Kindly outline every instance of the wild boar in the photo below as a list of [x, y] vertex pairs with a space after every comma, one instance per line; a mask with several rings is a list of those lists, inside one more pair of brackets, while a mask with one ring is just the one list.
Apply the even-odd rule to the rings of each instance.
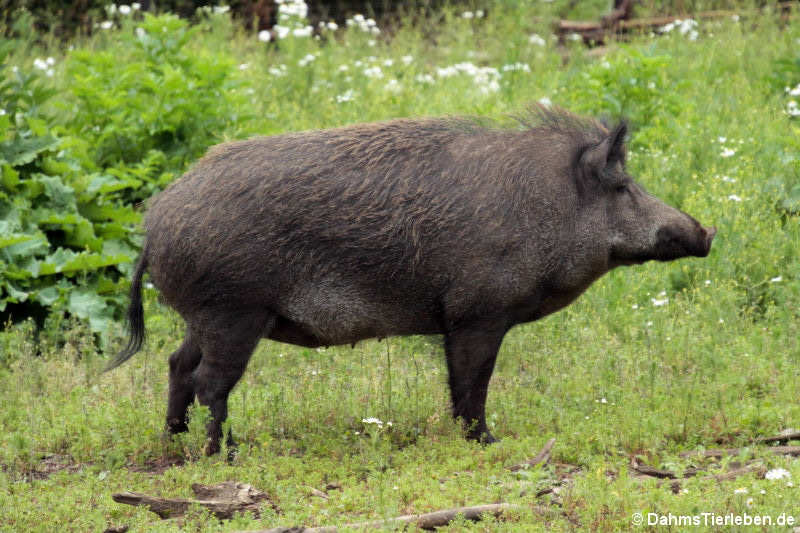
[[112, 369], [132, 356], [144, 342], [141, 280], [146, 269], [165, 302], [178, 311], [187, 324], [184, 342], [169, 358], [168, 430], [175, 433], [187, 430], [186, 410], [195, 397], [210, 408], [207, 453], [218, 453], [228, 395], [242, 375], [260, 338], [309, 347], [348, 344], [367, 338], [417, 334], [443, 334], [453, 414], [463, 421], [467, 438], [494, 442], [484, 419], [487, 390], [500, 343], [513, 325], [540, 319], [568, 305], [602, 275], [617, 266], [708, 255], [716, 231], [647, 193], [626, 171], [625, 122], [612, 127], [559, 110], [539, 107], [524, 115], [520, 127], [507, 128], [460, 118], [404, 119], [230, 142], [214, 147], [194, 167], [152, 201], [145, 219], [146, 240], [133, 277], [128, 318], [132, 331], [128, 345], [108, 366]]

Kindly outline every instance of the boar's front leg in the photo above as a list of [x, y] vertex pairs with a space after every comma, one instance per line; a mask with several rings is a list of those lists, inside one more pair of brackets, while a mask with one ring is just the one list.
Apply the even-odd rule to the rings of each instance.
[[492, 374], [498, 350], [508, 328], [502, 322], [483, 322], [461, 324], [445, 334], [445, 347], [453, 412], [453, 416], [461, 419], [466, 431], [466, 438], [484, 443], [497, 442], [488, 430], [485, 417], [485, 406], [489, 382]]

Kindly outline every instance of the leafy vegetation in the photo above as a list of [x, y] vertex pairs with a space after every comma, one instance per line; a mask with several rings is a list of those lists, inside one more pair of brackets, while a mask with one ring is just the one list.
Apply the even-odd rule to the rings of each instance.
[[[449, 530], [630, 530], [632, 513], [795, 515], [800, 464], [749, 444], [756, 438], [798, 426], [800, 262], [800, 126], [790, 104], [800, 79], [798, 27], [768, 12], [714, 20], [613, 44], [597, 57], [574, 40], [557, 47], [547, 19], [572, 3], [553, 3], [499, 2], [469, 11], [444, 9], [432, 18], [380, 28], [366, 16], [319, 29], [320, 40], [306, 34], [308, 22], [296, 13], [282, 19], [285, 37], [245, 34], [225, 14], [208, 12], [193, 26], [170, 15], [116, 17], [111, 27], [61, 48], [42, 39], [5, 43], [0, 76], [0, 287], [0, 304], [12, 318], [33, 315], [33, 304], [49, 311], [38, 329], [31, 320], [9, 321], [0, 337], [0, 525], [11, 530], [99, 530], [124, 523], [137, 530], [177, 530], [144, 510], [115, 505], [109, 494], [128, 489], [171, 497], [189, 496], [190, 483], [240, 479], [270, 493], [281, 511], [222, 523], [197, 510], [182, 527], [205, 531], [340, 523], [498, 501], [518, 502], [526, 509], [507, 523], [453, 524]], [[709, 258], [615, 270], [567, 309], [539, 322], [515, 328], [504, 340], [487, 408], [492, 432], [505, 440], [486, 449], [464, 441], [447, 413], [446, 371], [437, 339], [415, 337], [316, 350], [263, 342], [230, 400], [230, 426], [242, 445], [235, 461], [202, 457], [203, 409], [196, 409], [189, 434], [171, 442], [162, 438], [168, 355], [182, 334], [181, 320], [146, 289], [147, 349], [111, 375], [99, 372], [119, 343], [127, 277], [138, 246], [142, 203], [185, 170], [210, 145], [223, 140], [407, 116], [461, 114], [504, 118], [541, 99], [584, 114], [631, 118], [630, 172], [653, 193], [720, 230]], [[631, 475], [630, 457], [679, 472], [698, 463], [680, 452], [723, 446], [748, 446], [743, 460], [788, 470], [790, 479], [772, 480], [749, 474], [732, 481], [689, 478], [678, 492]], [[533, 455], [549, 437], [557, 438], [551, 465], [511, 473], [506, 467]], [[532, 496], [564, 474], [559, 464], [574, 464], [573, 482], [558, 495]], [[325, 499], [313, 494], [331, 481], [342, 485]], [[550, 512], [531, 505], [556, 501]]]

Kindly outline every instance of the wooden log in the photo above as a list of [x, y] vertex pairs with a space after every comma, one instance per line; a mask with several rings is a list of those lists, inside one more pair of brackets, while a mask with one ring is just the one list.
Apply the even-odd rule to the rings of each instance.
[[134, 492], [125, 492], [112, 494], [114, 502], [137, 506], [146, 506], [163, 519], [180, 517], [184, 515], [191, 505], [197, 505], [207, 508], [216, 516], [221, 519], [231, 519], [235, 513], [249, 511], [258, 516], [262, 502], [269, 499], [268, 495], [246, 484], [234, 482], [225, 482], [217, 485], [207, 486], [193, 483], [192, 488], [198, 499], [187, 499], [181, 498], [169, 499], [156, 497]]
[[[407, 515], [381, 520], [348, 524], [339, 527], [343, 529], [379, 529], [404, 524], [413, 525], [419, 528], [429, 530], [444, 526], [459, 516], [463, 516], [468, 520], [479, 521], [485, 513], [497, 518], [511, 511], [520, 510], [520, 506], [504, 503], [449, 509], [429, 513], [413, 515]], [[336, 526], [305, 527], [282, 527], [258, 530], [254, 530], [238, 533], [337, 533], [340, 528]]]
[[556, 440], [555, 438], [551, 438], [544, 446], [535, 457], [522, 463], [511, 466], [507, 468], [513, 472], [519, 471], [524, 468], [531, 468], [541, 463], [545, 463], [549, 460], [550, 454]]

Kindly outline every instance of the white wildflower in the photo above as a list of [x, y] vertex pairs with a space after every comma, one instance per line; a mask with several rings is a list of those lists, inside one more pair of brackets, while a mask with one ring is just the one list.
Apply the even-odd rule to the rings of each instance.
[[1, 108], [0, 109], [0, 116], [3, 116], [7, 114], [7, 111], [5, 109]]
[[782, 281], [782, 276], [777, 276], [770, 279], [770, 283], [777, 283]]
[[340, 72], [346, 72], [349, 70], [349, 66], [345, 64], [341, 65], [340, 65], [337, 70]]
[[248, 69], [249, 68], [249, 64], [247, 63], [243, 63], [238, 66], [239, 70], [241, 70], [243, 71]]
[[788, 102], [787, 107], [785, 113], [791, 116], [800, 116], [800, 107], [798, 107], [798, 105], [796, 101], [792, 100]]
[[306, 26], [301, 28], [296, 28], [292, 30], [292, 35], [296, 37], [310, 37], [313, 32], [313, 28], [310, 26]]
[[790, 472], [782, 468], [777, 468], [770, 470], [765, 473], [765, 479], [772, 480], [777, 480], [785, 478], [791, 478]]
[[135, 30], [136, 35], [140, 40], [145, 38], [147, 34], [145, 30], [141, 27], [137, 27]]
[[792, 88], [786, 87], [785, 89], [788, 94], [792, 96], [800, 96], [800, 84], [798, 84], [795, 88], [791, 89]]
[[658, 307], [666, 305], [669, 301], [669, 298], [655, 299], [657, 298], [651, 298], [651, 302], [653, 306]]
[[632, 307], [633, 310], [637, 310], [639, 308], [638, 304], [633, 304]]
[[371, 47], [375, 47], [377, 43], [375, 40], [371, 39], [367, 41], [367, 45]]
[[413, 61], [414, 60], [413, 56], [409, 55], [405, 55], [401, 57], [401, 60], [404, 65], [410, 65]]
[[720, 143], [725, 143], [727, 140], [727, 138], [722, 136], [721, 136], [717, 138]]
[[504, 72], [515, 71], [532, 72], [528, 64], [524, 63], [516, 62], [518, 63], [507, 64], [500, 68]]
[[308, 65], [316, 59], [316, 56], [313, 54], [308, 54], [302, 58], [298, 61], [298, 65], [302, 67], [304, 67]]
[[354, 92], [352, 89], [348, 89], [348, 90], [341, 94], [336, 96], [335, 99], [337, 103], [343, 103], [353, 101], [354, 97]]
[[364, 75], [370, 78], [380, 79], [384, 77], [382, 70], [379, 66], [372, 66], [374, 67], [369, 67], [363, 70]]
[[723, 146], [721, 151], [720, 156], [726, 158], [730, 157], [736, 154], [736, 150], [729, 148]]
[[326, 28], [331, 31], [335, 31], [338, 29], [338, 25], [337, 23], [333, 21], [329, 21], [326, 25]]
[[470, 19], [474, 18], [474, 13], [471, 11], [466, 11], [461, 14], [462, 18], [466, 19]]
[[748, 493], [748, 489], [744, 487], [741, 487], [734, 490], [734, 494], [746, 494]]
[[482, 18], [484, 15], [484, 11], [480, 9], [478, 9], [477, 11], [476, 9], [475, 16], [477, 18]]
[[742, 198], [737, 195], [733, 194], [732, 194], [728, 196], [728, 200], [735, 202], [741, 202], [742, 200]]
[[538, 46], [545, 46], [546, 44], [546, 40], [539, 35], [537, 34], [532, 34], [529, 38], [529, 43]]
[[131, 4], [131, 8], [135, 11], [137, 11], [141, 9], [141, 4], [138, 2], [134, 2]]
[[576, 33], [570, 33], [567, 38], [571, 41], [581, 41], [583, 38], [580, 34]]
[[288, 36], [291, 31], [289, 27], [277, 24], [273, 26], [273, 30], [275, 34], [278, 39], [283, 39]]
[[269, 74], [276, 77], [284, 77], [287, 73], [287, 67], [283, 64], [279, 64], [278, 66], [268, 68], [268, 72]]
[[545, 96], [546, 97], [539, 98], [538, 103], [545, 107], [551, 107], [552, 103], [551, 99]]
[[132, 10], [130, 6], [128, 5], [123, 4], [118, 6], [118, 9], [121, 15], [128, 15], [130, 14]]
[[603, 404], [604, 404], [608, 403], [606, 398], [604, 397], [600, 399], [600, 403]]
[[258, 37], [259, 41], [266, 42], [270, 42], [272, 38], [272, 37], [271, 33], [267, 30], [263, 30], [258, 33]]
[[721, 180], [726, 183], [735, 183], [737, 180], [726, 175], [725, 175], [723, 176], [722, 176]]
[[107, 5], [104, 8], [107, 13], [109, 16], [113, 16], [117, 11], [117, 7], [114, 3]]
[[385, 86], [386, 91], [394, 92], [396, 93], [401, 91], [402, 89], [402, 85], [395, 79], [390, 79]]
[[415, 81], [425, 84], [434, 84], [435, 80], [433, 76], [429, 74], [420, 74], [415, 77]]
[[383, 65], [386, 67], [390, 67], [393, 66], [394, 62], [392, 59], [387, 59], [383, 61]]
[[111, 29], [113, 26], [113, 22], [111, 21], [104, 21], [100, 23], [99, 26], [101, 29], [106, 30]]
[[48, 65], [46, 61], [39, 58], [35, 58], [33, 64], [34, 68], [42, 70], [46, 70], [48, 69]]
[[214, 6], [213, 9], [214, 14], [223, 14], [227, 13], [230, 9], [230, 6], [226, 5], [221, 5], [219, 6]]

